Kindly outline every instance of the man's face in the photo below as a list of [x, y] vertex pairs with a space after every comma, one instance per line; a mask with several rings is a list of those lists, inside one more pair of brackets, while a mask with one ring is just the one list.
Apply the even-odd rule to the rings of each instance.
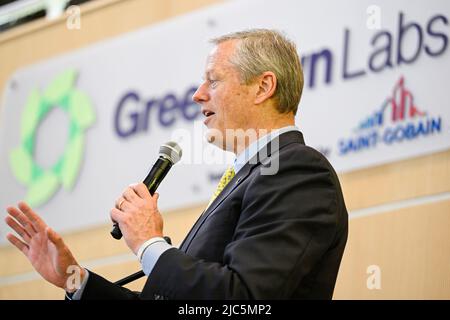
[[242, 84], [239, 72], [229, 61], [234, 52], [237, 40], [231, 40], [222, 43], [215, 47], [208, 56], [204, 78], [204, 81], [193, 95], [193, 100], [201, 105], [202, 112], [205, 117], [204, 124], [208, 127], [207, 135], [208, 141], [223, 149], [234, 152], [236, 151], [233, 138], [225, 139], [233, 130], [240, 129], [246, 130], [252, 126], [250, 122], [253, 118], [252, 113], [254, 110], [254, 94], [255, 90], [254, 86]]

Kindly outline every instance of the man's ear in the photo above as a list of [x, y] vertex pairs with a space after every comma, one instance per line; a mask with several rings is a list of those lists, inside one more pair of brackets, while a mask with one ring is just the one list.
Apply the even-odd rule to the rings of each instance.
[[267, 71], [261, 74], [257, 79], [258, 88], [255, 99], [255, 104], [260, 104], [269, 99], [274, 95], [276, 90], [277, 84], [277, 80], [276, 76], [273, 72], [269, 71]]

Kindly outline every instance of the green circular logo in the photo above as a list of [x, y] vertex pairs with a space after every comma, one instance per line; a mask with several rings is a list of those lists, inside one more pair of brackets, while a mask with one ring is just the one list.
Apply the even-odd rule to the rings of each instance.
[[[49, 200], [59, 188], [61, 183], [66, 191], [72, 189], [78, 175], [83, 156], [85, 132], [95, 121], [95, 116], [91, 102], [87, 95], [74, 87], [76, 72], [72, 70], [66, 70], [55, 78], [42, 94], [38, 89], [34, 89], [29, 96], [21, 118], [21, 144], [11, 151], [9, 159], [12, 171], [17, 180], [28, 188], [25, 199], [31, 206], [40, 206]], [[36, 130], [44, 118], [54, 108], [60, 108], [68, 114], [70, 120], [69, 137], [63, 153], [54, 165], [46, 169], [38, 165], [33, 158], [35, 147]]]

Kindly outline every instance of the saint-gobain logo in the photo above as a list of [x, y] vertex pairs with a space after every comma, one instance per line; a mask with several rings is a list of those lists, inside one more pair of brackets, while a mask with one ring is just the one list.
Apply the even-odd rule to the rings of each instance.
[[339, 148], [339, 154], [342, 156], [374, 148], [382, 144], [389, 146], [441, 133], [442, 129], [442, 120], [440, 116], [434, 117], [428, 114], [416, 105], [413, 93], [405, 84], [405, 80], [402, 75], [394, 86], [391, 93], [384, 101], [379, 109], [359, 123], [358, 127], [355, 129], [355, 133], [352, 137], [340, 140], [338, 144]]
[[[13, 174], [18, 181], [27, 187], [27, 193], [25, 199], [31, 206], [40, 206], [50, 199], [62, 184], [65, 190], [71, 190], [78, 175], [83, 156], [85, 132], [94, 122], [95, 116], [91, 102], [87, 95], [74, 87], [77, 74], [74, 70], [66, 70], [55, 77], [46, 89], [42, 93], [37, 89], [32, 90], [28, 97], [21, 119], [20, 130], [21, 144], [9, 153], [9, 161]], [[34, 159], [36, 131], [39, 125], [48, 113], [55, 108], [59, 108], [66, 112], [70, 120], [68, 141], [61, 156], [50, 168], [46, 169], [38, 165]]]

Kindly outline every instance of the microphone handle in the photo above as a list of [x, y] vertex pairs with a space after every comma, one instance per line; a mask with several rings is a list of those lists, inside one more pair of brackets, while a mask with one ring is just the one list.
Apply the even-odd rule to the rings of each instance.
[[[172, 162], [164, 157], [159, 157], [146, 177], [143, 182], [147, 187], [152, 197], [161, 182], [167, 174], [172, 166]], [[117, 222], [113, 223], [113, 228], [110, 233], [114, 239], [119, 240], [122, 238], [122, 233], [119, 226]]]
[[151, 195], [153, 196], [153, 195], [159, 186], [159, 185], [165, 177], [171, 168], [172, 166], [172, 162], [162, 157], [159, 157], [155, 163], [151, 170], [143, 182], [147, 187]]

